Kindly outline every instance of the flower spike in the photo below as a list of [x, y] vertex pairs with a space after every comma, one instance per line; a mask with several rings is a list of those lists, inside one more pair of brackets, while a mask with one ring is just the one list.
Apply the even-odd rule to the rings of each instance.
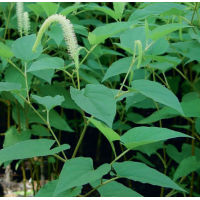
[[23, 28], [23, 2], [17, 2], [16, 5], [16, 12], [17, 16], [18, 30], [20, 34], [20, 36], [22, 36]]
[[65, 41], [67, 46], [68, 52], [70, 56], [73, 60], [75, 59], [75, 55], [78, 48], [78, 45], [76, 36], [74, 32], [73, 26], [70, 21], [71, 20], [66, 19], [66, 17], [62, 15], [58, 14], [54, 14], [56, 15], [52, 15], [46, 19], [44, 23], [42, 25], [39, 31], [34, 45], [32, 49], [32, 51], [34, 51], [35, 52], [37, 47], [39, 44], [46, 29], [54, 22], [58, 22], [61, 26], [63, 32], [64, 38]]

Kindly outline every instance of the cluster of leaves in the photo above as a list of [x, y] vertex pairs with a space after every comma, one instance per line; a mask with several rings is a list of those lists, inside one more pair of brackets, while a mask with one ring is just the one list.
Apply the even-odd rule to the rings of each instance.
[[[18, 165], [28, 158], [32, 166], [37, 165], [32, 158], [37, 157], [43, 157], [53, 164], [59, 160], [65, 162], [60, 175], [45, 185], [37, 192], [36, 196], [65, 196], [63, 197], [93, 195], [96, 189], [101, 197], [140, 196], [146, 194], [142, 190], [138, 190], [131, 184], [135, 181], [162, 187], [160, 196], [185, 195], [198, 196], [200, 169], [200, 111], [199, 107], [200, 81], [200, 58], [197, 53], [200, 48], [200, 26], [199, 3], [107, 3], [49, 3], [45, 2], [31, 3], [26, 2], [23, 9], [29, 13], [31, 21], [30, 35], [20, 37], [17, 28], [16, 3], [0, 3], [0, 9], [2, 25], [0, 29], [0, 72], [0, 101], [8, 107], [8, 120], [3, 147], [0, 151], [0, 162], [6, 166], [14, 160], [19, 160]], [[53, 23], [45, 33], [35, 54], [32, 49], [36, 39], [37, 32], [46, 18], [57, 13], [65, 16], [72, 22], [77, 38], [79, 46], [85, 47], [79, 51], [79, 64], [78, 69], [68, 55], [61, 28], [59, 24]], [[113, 154], [109, 164], [105, 162], [94, 170], [93, 158], [83, 157], [79, 148], [82, 144], [88, 127], [94, 132], [98, 131], [106, 137], [109, 143], [105, 143], [99, 138], [98, 145], [103, 146], [108, 145]], [[65, 134], [75, 134], [77, 139], [72, 153], [67, 152], [73, 142], [68, 139], [68, 144], [64, 144], [60, 138], [61, 130]], [[115, 181], [122, 178], [129, 179], [129, 185]], [[71, 110], [76, 114], [74, 118], [66, 114]], [[160, 169], [156, 165], [158, 158], [163, 165]], [[90, 185], [90, 190], [85, 192], [86, 183]], [[164, 190], [164, 188], [172, 188], [171, 192]], [[10, 108], [12, 108], [12, 121], [10, 115]], [[155, 164], [152, 155], [157, 158]], [[150, 185], [145, 185], [146, 191]], [[61, 106], [60, 110], [55, 106]]]

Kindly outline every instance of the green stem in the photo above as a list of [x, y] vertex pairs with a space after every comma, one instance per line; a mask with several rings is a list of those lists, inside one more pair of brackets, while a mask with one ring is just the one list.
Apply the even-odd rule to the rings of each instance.
[[164, 71], [163, 74], [166, 85], [168, 88], [169, 89], [171, 90], [166, 77]]
[[[178, 192], [174, 192], [175, 190], [174, 188], [172, 191], [168, 193], [165, 197], [170, 197]], [[186, 177], [185, 175], [184, 177], [182, 177], [179, 183], [180, 185]]]
[[125, 94], [129, 93], [131, 91], [126, 91], [120, 94], [115, 96], [115, 100], [116, 99], [119, 97], [124, 95]]
[[97, 45], [97, 44], [92, 47], [91, 48], [87, 53], [83, 59], [79, 64], [79, 67], [78, 68], [81, 66], [88, 56], [95, 48]]
[[[116, 96], [118, 96], [119, 95], [121, 91], [124, 86], [126, 79], [127, 79], [130, 72], [135, 62], [138, 60], [139, 56], [135, 59], [135, 55], [133, 55], [133, 58], [131, 64], [127, 73], [119, 90]], [[154, 43], [154, 41], [146, 48], [145, 49], [142, 53], [143, 54], [147, 51], [150, 46]]]
[[[51, 128], [50, 124], [42, 117], [38, 111], [34, 108], [30, 102], [31, 101], [27, 101], [22, 95], [18, 94], [18, 96], [22, 98], [34, 111], [42, 120], [43, 121], [44, 121], [51, 133], [59, 146], [60, 146], [60, 143], [57, 138], [55, 134]], [[67, 160], [66, 156], [62, 150], [62, 153], [66, 160]]]
[[22, 169], [23, 179], [24, 193], [24, 197], [26, 197], [27, 190], [26, 185], [26, 175], [25, 168], [24, 161], [22, 161]]
[[199, 1], [197, 4], [197, 13], [196, 11], [198, 20], [199, 26], [200, 29], [200, 18], [198, 10], [199, 6]]
[[[195, 156], [195, 124], [194, 123], [190, 124], [192, 125], [192, 136], [191, 134], [192, 138], [193, 136], [191, 144], [192, 150], [192, 156]], [[193, 171], [191, 176], [190, 191], [190, 197], [194, 196], [193, 195], [194, 185], [195, 178], [194, 173], [196, 172]]]
[[113, 178], [103, 183], [102, 183], [96, 187], [91, 190], [91, 191], [84, 195], [84, 197], [86, 197], [90, 194], [96, 190], [100, 187], [109, 183], [119, 178], [120, 177], [117, 177]]
[[[84, 127], [78, 142], [75, 149], [73, 154], [72, 157], [73, 159], [75, 157], [80, 146], [84, 136], [87, 129], [87, 127], [90, 122], [89, 120], [88, 120]], [[90, 117], [93, 118], [93, 117], [94, 116]]]
[[167, 167], [165, 162], [161, 155], [160, 154], [156, 152], [156, 154], [162, 162], [165, 169]]
[[[193, 26], [190, 21], [185, 18], [181, 16], [178, 16], [185, 21], [190, 25]], [[193, 30], [196, 35], [197, 33], [194, 27], [192, 27]]]
[[9, 59], [6, 60], [14, 67], [25, 77], [25, 75], [13, 62]]
[[196, 88], [189, 80], [185, 75], [183, 75], [181, 71], [176, 68], [173, 68], [186, 80], [187, 80], [192, 87], [196, 92], [200, 94], [200, 90], [199, 92]]
[[53, 156], [60, 160], [64, 162], [66, 162], [66, 160], [59, 156], [60, 155], [54, 154]]
[[24, 71], [25, 77], [25, 82], [26, 86], [27, 96], [28, 102], [30, 102], [29, 93], [28, 83], [27, 76], [27, 71], [26, 73], [27, 69], [27, 64], [25, 61], [25, 73]]
[[191, 24], [192, 24], [194, 17], [195, 13], [198, 3], [196, 3], [193, 13], [191, 20]]
[[7, 30], [10, 18], [10, 15], [14, 4], [11, 3], [11, 6], [9, 10], [8, 18], [6, 20], [6, 25], [4, 35], [4, 39], [3, 40], [5, 41]]
[[184, 4], [191, 7], [193, 9], [194, 9], [194, 5], [192, 5], [192, 4], [187, 2], [183, 2], [183, 4]]
[[79, 73], [79, 69], [76, 69], [77, 76], [78, 88], [80, 91], [80, 80]]
[[109, 164], [112, 165], [114, 163], [120, 158], [127, 153], [130, 149], [128, 149], [122, 153], [114, 160]]

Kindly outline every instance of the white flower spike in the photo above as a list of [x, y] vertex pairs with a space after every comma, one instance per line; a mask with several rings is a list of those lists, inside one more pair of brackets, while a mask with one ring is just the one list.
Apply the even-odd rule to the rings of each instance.
[[23, 22], [24, 34], [27, 36], [29, 34], [30, 28], [30, 21], [29, 17], [28, 12], [24, 12], [23, 15]]
[[23, 2], [17, 2], [16, 5], [17, 20], [18, 26], [18, 30], [20, 34], [20, 36], [22, 36], [23, 28]]
[[34, 45], [32, 51], [36, 51], [36, 49], [39, 44], [46, 29], [54, 22], [58, 22], [61, 26], [66, 44], [67, 46], [68, 52], [70, 56], [74, 61], [75, 57], [75, 54], [78, 48], [78, 45], [76, 36], [74, 32], [73, 26], [70, 21], [71, 20], [66, 19], [66, 17], [62, 15], [58, 14], [54, 14], [56, 15], [52, 15], [46, 19], [44, 23], [42, 25], [39, 31]]

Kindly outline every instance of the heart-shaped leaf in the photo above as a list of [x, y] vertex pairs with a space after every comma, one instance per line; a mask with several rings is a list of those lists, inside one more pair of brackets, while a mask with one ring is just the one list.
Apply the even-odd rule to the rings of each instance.
[[93, 162], [91, 158], [77, 157], [79, 158], [74, 158], [70, 160], [67, 161], [64, 165], [60, 175], [58, 184], [54, 193], [54, 195], [56, 195], [68, 189], [76, 186], [80, 186], [85, 184], [96, 180], [100, 178], [111, 170], [111, 166], [108, 164], [104, 164], [95, 170], [94, 170], [93, 166]]
[[40, 53], [41, 55], [43, 49], [41, 45], [38, 46], [36, 50], [38, 52], [34, 53], [32, 52], [32, 48], [34, 44], [36, 39], [36, 35], [34, 34], [26, 36], [20, 38], [16, 40], [12, 43], [12, 50], [16, 58], [18, 58], [26, 62], [33, 60], [40, 56]]
[[81, 91], [72, 87], [70, 87], [70, 93], [72, 98], [78, 106], [84, 110], [86, 112], [103, 121], [110, 127], [111, 127], [113, 122], [116, 111], [116, 105], [113, 93], [111, 92], [109, 88], [105, 87], [104, 85], [98, 84], [99, 85], [87, 84], [85, 88], [81, 90]]
[[61, 104], [64, 100], [64, 97], [59, 95], [57, 95], [54, 97], [48, 96], [44, 97], [40, 97], [36, 95], [31, 95], [33, 99], [34, 98], [39, 104], [41, 104], [49, 111], [56, 106], [61, 105]]

